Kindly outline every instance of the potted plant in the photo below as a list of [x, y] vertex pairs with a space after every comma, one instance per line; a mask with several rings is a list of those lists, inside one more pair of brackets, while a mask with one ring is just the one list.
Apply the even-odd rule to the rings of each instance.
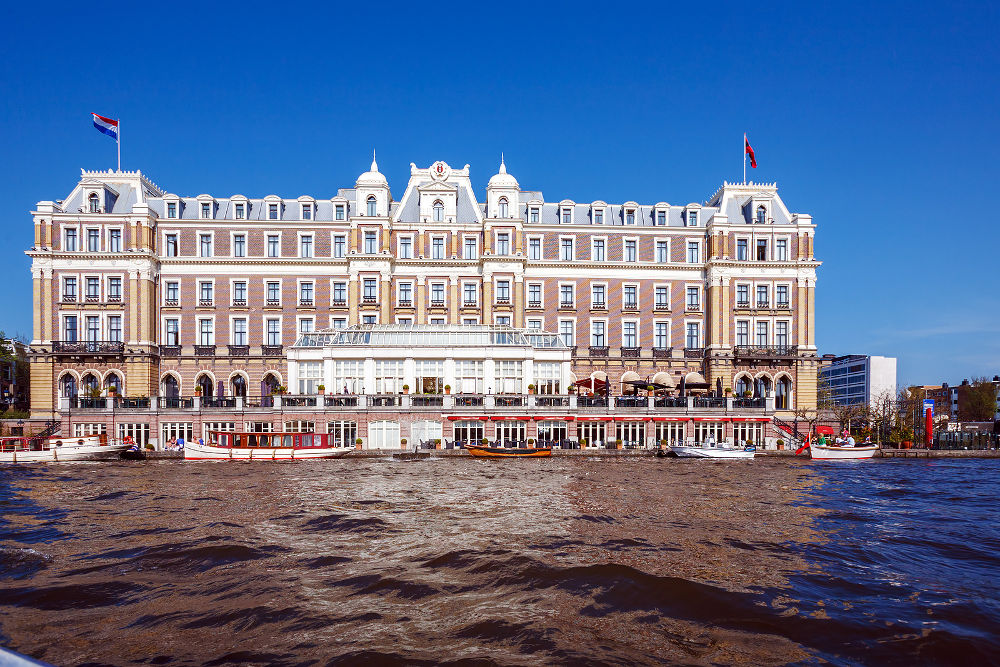
[[748, 399], [752, 397], [752, 392], [748, 390], [749, 391], [744, 391], [743, 396], [743, 397]]
[[581, 448], [585, 448], [587, 446], [587, 442], [586, 438], [581, 438], [580, 437], [579, 442]]
[[110, 385], [109, 385], [107, 390], [109, 395], [113, 396], [117, 393], [118, 389], [116, 385], [112, 384]]
[[482, 437], [481, 443], [483, 446], [487, 446], [489, 443], [488, 439], [484, 437], [483, 439]]
[[615, 441], [616, 449], [620, 449], [619, 450], [623, 448], [623, 444], [621, 439], [616, 439]]
[[728, 398], [731, 393], [732, 393], [732, 389], [729, 387], [725, 387], [724, 389], [724, 393]]
[[406, 438], [401, 438], [400, 441], [401, 446], [405, 448], [408, 442]]
[[570, 385], [567, 390], [568, 394], [572, 395], [576, 394], [577, 390], [575, 385]]
[[534, 394], [536, 388], [534, 384], [529, 384], [528, 387], [528, 393], [530, 394]]
[[402, 387], [402, 393], [404, 394], [408, 394], [409, 392], [409, 385], [407, 384], [403, 384]]
[[148, 443], [144, 446], [145, 448], [145, 449], [150, 451], [154, 450], [154, 446], [152, 444]]
[[450, 394], [451, 392], [451, 385], [449, 384], [445, 384], [444, 386], [444, 390], [445, 394]]
[[660, 442], [660, 448], [662, 449], [666, 449], [668, 445], [667, 440], [665, 439], [661, 439]]
[[320, 394], [324, 393], [326, 388], [324, 384], [318, 384], [317, 389]]
[[356, 449], [361, 449], [362, 447], [363, 441], [361, 437], [357, 438], [355, 442], [356, 446]]
[[528, 445], [533, 447], [535, 444], [535, 439], [533, 438], [528, 438], [527, 443]]
[[203, 392], [203, 389], [201, 385], [196, 385], [194, 391], [196, 396], [201, 396]]
[[655, 387], [652, 385], [647, 385], [647, 392], [651, 394], [655, 391]]
[[442, 447], [442, 440], [440, 439], [434, 439], [435, 450], [436, 449], [441, 449]]
[[785, 445], [785, 441], [781, 438], [776, 439], [776, 445], [778, 450], [783, 450]]

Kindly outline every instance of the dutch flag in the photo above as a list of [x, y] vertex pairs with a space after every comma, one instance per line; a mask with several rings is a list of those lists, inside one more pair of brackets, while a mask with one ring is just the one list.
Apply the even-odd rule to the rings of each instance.
[[115, 120], [93, 113], [93, 126], [101, 132], [110, 136], [117, 141], [119, 138], [119, 121]]

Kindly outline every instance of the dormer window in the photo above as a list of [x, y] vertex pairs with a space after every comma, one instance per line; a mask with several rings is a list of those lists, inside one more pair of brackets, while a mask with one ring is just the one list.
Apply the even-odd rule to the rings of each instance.
[[536, 207], [531, 207], [529, 214], [529, 222], [534, 223], [539, 223], [539, 209]]
[[337, 204], [335, 207], [335, 220], [340, 221], [345, 220], [345, 208], [343, 204]]
[[508, 200], [505, 198], [500, 198], [498, 206], [498, 217], [503, 218], [508, 218]]
[[594, 224], [600, 225], [604, 223], [604, 212], [601, 208], [594, 211]]
[[211, 203], [203, 202], [200, 207], [201, 219], [209, 219], [211, 216]]
[[698, 226], [698, 211], [693, 209], [692, 211], [688, 211], [687, 216], [687, 220], [688, 226], [694, 227]]
[[278, 203], [272, 203], [268, 205], [268, 219], [273, 220], [278, 220]]
[[375, 217], [377, 214], [377, 201], [374, 195], [367, 197], [367, 215], [370, 217]]
[[235, 206], [235, 219], [245, 219], [246, 216], [245, 211], [245, 204], [241, 203], [237, 203]]
[[444, 204], [439, 200], [434, 202], [433, 207], [433, 213], [432, 220], [435, 222], [443, 222], [444, 216]]
[[301, 206], [301, 218], [304, 220], [313, 220], [313, 205], [310, 203], [303, 203]]
[[177, 212], [177, 202], [168, 202], [166, 210], [167, 214], [167, 218], [175, 219], [178, 217]]
[[89, 204], [89, 213], [96, 213], [100, 212], [99, 197], [97, 193], [91, 193], [88, 198]]
[[627, 209], [625, 216], [625, 225], [635, 225], [635, 209]]
[[572, 207], [563, 207], [561, 210], [561, 222], [564, 224], [570, 224], [572, 221]]
[[762, 205], [757, 208], [756, 213], [756, 220], [755, 220], [757, 224], [765, 224], [767, 215], [766, 212], [766, 208]]
[[657, 226], [666, 226], [666, 211], [662, 210], [658, 210], [656, 214], [656, 222]]

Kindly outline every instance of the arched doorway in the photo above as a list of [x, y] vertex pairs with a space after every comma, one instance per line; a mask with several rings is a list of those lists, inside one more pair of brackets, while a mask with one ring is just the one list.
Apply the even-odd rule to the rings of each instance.
[[165, 375], [162, 381], [162, 395], [168, 398], [177, 398], [180, 394], [179, 384], [177, 378], [172, 375]]
[[264, 407], [269, 407], [273, 405], [273, 400], [272, 395], [274, 391], [280, 384], [279, 379], [272, 373], [266, 373], [261, 383], [260, 387], [261, 397], [261, 405]]
[[196, 386], [200, 387], [202, 397], [208, 398], [214, 396], [214, 383], [211, 377], [206, 374], [202, 374], [196, 381]]
[[122, 396], [122, 386], [123, 384], [120, 376], [115, 371], [107, 374], [104, 381], [104, 386], [105, 390], [110, 389], [110, 387], [114, 386], [117, 395]]
[[741, 398], [745, 397], [747, 392], [752, 392], [752, 388], [750, 380], [747, 376], [741, 375], [736, 380], [734, 389], [736, 397]]
[[92, 373], [87, 373], [82, 378], [80, 384], [80, 389], [85, 396], [92, 397], [98, 393], [99, 386], [100, 386], [98, 378]]
[[244, 376], [239, 374], [232, 377], [230, 381], [232, 395], [245, 398], [247, 394], [247, 383]]
[[73, 398], [77, 396], [77, 385], [76, 378], [71, 374], [68, 373], [60, 379], [60, 395], [64, 397]]
[[775, 409], [786, 410], [791, 409], [791, 379], [785, 376], [777, 381], [775, 385]]
[[765, 398], [770, 395], [771, 387], [771, 380], [766, 376], [760, 376], [755, 381], [755, 398]]

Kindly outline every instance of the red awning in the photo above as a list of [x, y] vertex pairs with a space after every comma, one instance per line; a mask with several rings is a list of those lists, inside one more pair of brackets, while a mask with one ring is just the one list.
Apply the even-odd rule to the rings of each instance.
[[721, 417], [695, 417], [691, 420], [702, 422], [716, 422], [725, 421], [725, 419]]
[[614, 417], [608, 416], [578, 416], [576, 421], [612, 421]]
[[537, 416], [537, 415], [532, 418], [536, 421], [548, 420], [565, 421], [572, 421], [576, 419], [576, 417], [571, 415], [553, 416]]
[[835, 435], [835, 428], [828, 426], [819, 425], [815, 427], [816, 434], [831, 435]]
[[651, 417], [650, 419], [653, 421], [664, 421], [685, 422], [690, 420], [686, 417]]
[[504, 415], [500, 416], [493, 416], [489, 417], [490, 420], [495, 421], [519, 421], [517, 420], [526, 421], [530, 421], [532, 417], [528, 416], [515, 416]]

